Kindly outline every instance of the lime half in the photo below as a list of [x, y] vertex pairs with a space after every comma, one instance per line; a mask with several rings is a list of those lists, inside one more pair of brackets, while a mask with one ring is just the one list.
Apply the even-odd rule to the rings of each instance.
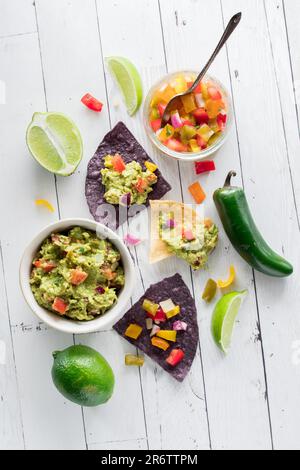
[[35, 113], [27, 130], [26, 138], [28, 147], [31, 153], [38, 163], [47, 170], [61, 176], [69, 176], [75, 171], [82, 158], [83, 148], [81, 135], [77, 127], [70, 118], [60, 113], [49, 112], [51, 113]]
[[128, 59], [121, 57], [108, 57], [106, 60], [109, 69], [120, 89], [124, 98], [128, 113], [131, 116], [135, 114], [139, 108], [142, 102], [143, 95], [143, 91], [141, 78], [139, 73], [134, 65]]
[[212, 321], [212, 334], [215, 341], [219, 348], [226, 354], [228, 353], [230, 347], [235, 321], [241, 305], [248, 292], [247, 290], [240, 292], [234, 292], [224, 295], [219, 301], [215, 307], [213, 314]]

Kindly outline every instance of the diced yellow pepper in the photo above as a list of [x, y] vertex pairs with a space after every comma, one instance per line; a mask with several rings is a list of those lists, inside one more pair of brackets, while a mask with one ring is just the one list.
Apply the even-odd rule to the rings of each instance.
[[233, 265], [231, 265], [230, 268], [230, 273], [229, 277], [226, 281], [218, 280], [218, 287], [222, 289], [224, 289], [231, 286], [234, 282], [236, 277], [236, 274], [235, 269]]
[[168, 342], [161, 338], [155, 337], [154, 336], [151, 340], [152, 345], [161, 349], [165, 351], [170, 347], [170, 344]]
[[201, 88], [202, 96], [205, 101], [209, 99], [208, 88], [208, 84], [206, 82], [202, 82], [201, 84]]
[[220, 112], [224, 107], [224, 104], [222, 100], [214, 100], [210, 99], [206, 101], [206, 107], [207, 113], [210, 119], [216, 119]]
[[139, 357], [131, 354], [126, 354], [125, 357], [125, 365], [130, 366], [143, 366], [145, 361], [143, 357]]
[[176, 342], [177, 332], [174, 330], [161, 330], [155, 335], [157, 336], [164, 339], [168, 341], [175, 342]]
[[184, 92], [187, 91], [188, 87], [187, 88], [187, 83], [185, 79], [182, 75], [181, 75], [177, 77], [174, 82], [174, 87], [176, 94], [179, 94]]
[[45, 207], [51, 212], [53, 213], [55, 211], [54, 208], [50, 202], [44, 199], [39, 199], [35, 201], [35, 203], [36, 205], [41, 206], [41, 205]]
[[159, 308], [159, 305], [154, 303], [147, 299], [144, 299], [143, 304], [142, 306], [144, 310], [152, 316], [154, 317], [157, 312]]
[[153, 173], [157, 170], [158, 166], [151, 162], [147, 161], [145, 163], [145, 167], [152, 173]]
[[133, 339], [138, 339], [138, 338], [142, 332], [142, 327], [136, 324], [130, 324], [126, 330], [125, 332], [125, 336], [126, 336]]
[[189, 144], [191, 148], [192, 152], [196, 153], [201, 151], [200, 147], [199, 147], [196, 139], [191, 139], [189, 142]]
[[160, 134], [159, 135], [159, 140], [163, 142], [164, 142], [174, 136], [175, 129], [170, 125], [168, 123], [162, 130]]
[[218, 141], [222, 134], [221, 130], [220, 132], [215, 133], [209, 140], [208, 142], [208, 146], [212, 146], [213, 145]]
[[166, 313], [166, 317], [169, 319], [179, 314], [180, 312], [180, 306], [176, 306], [174, 309], [167, 312]]
[[202, 297], [202, 299], [209, 303], [210, 302], [213, 300], [216, 294], [217, 290], [217, 284], [213, 279], [209, 279], [205, 287]]
[[195, 96], [191, 93], [181, 97], [181, 99], [185, 112], [188, 114], [197, 109], [197, 106], [194, 97]]
[[214, 135], [214, 131], [206, 124], [204, 124], [197, 130], [197, 134], [201, 136], [202, 139], [206, 142], [208, 142], [210, 138]]

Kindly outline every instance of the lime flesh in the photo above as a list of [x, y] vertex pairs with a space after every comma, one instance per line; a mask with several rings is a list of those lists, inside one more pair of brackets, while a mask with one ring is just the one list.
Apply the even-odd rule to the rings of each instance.
[[129, 115], [131, 116], [135, 114], [139, 108], [142, 102], [143, 95], [143, 91], [141, 78], [139, 73], [134, 65], [128, 59], [121, 57], [110, 57], [105, 60], [111, 73], [119, 87], [122, 93], [127, 109]]
[[52, 369], [52, 378], [55, 386], [62, 395], [71, 401], [79, 405], [84, 406], [91, 407], [106, 403], [111, 398], [114, 388], [114, 375], [110, 366], [103, 356], [92, 348], [82, 345], [76, 345], [68, 348], [63, 351], [57, 351], [53, 352], [54, 362]]
[[74, 172], [79, 164], [82, 158], [83, 149], [81, 136], [79, 130], [70, 118], [60, 113], [35, 113], [27, 130], [26, 138], [28, 147], [31, 153], [38, 163], [47, 170], [61, 176], [68, 176]]
[[224, 295], [219, 301], [215, 307], [213, 314], [212, 321], [212, 334], [215, 341], [218, 347], [226, 354], [228, 353], [230, 346], [236, 318], [238, 314], [241, 305], [248, 292], [246, 290], [241, 292], [234, 292]]

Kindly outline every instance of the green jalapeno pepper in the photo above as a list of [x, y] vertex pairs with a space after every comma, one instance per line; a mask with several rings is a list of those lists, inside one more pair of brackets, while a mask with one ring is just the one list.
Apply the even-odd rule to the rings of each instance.
[[231, 186], [231, 178], [237, 175], [233, 171], [228, 174], [224, 187], [215, 191], [214, 196], [214, 201], [226, 233], [234, 247], [244, 260], [255, 269], [267, 275], [275, 277], [287, 277], [293, 273], [293, 266], [287, 261], [272, 250], [266, 242], [259, 231], [254, 221], [250, 211], [244, 191], [242, 188]]

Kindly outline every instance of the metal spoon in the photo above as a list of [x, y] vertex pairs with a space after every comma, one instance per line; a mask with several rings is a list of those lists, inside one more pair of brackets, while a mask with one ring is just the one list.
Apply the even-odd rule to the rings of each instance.
[[171, 111], [178, 109], [178, 101], [182, 97], [187, 95], [194, 91], [203, 78], [216, 57], [226, 42], [238, 25], [242, 17], [242, 13], [238, 13], [232, 17], [227, 26], [215, 50], [207, 63], [196, 79], [193, 85], [185, 92], [178, 94], [171, 99], [166, 108], [162, 117], [162, 123], [161, 127], [165, 126], [169, 120]]

